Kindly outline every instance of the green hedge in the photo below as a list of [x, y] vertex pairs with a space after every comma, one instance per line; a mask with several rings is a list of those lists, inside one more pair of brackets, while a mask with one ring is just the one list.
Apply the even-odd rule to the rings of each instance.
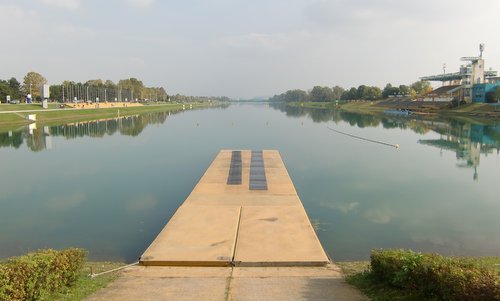
[[429, 299], [448, 300], [500, 300], [500, 287], [498, 275], [495, 271], [477, 267], [470, 260], [457, 258], [448, 258], [435, 254], [424, 254], [403, 250], [374, 250], [371, 254], [371, 272], [376, 280], [398, 288], [413, 291]]
[[10, 258], [7, 262], [0, 264], [0, 300], [45, 300], [49, 298], [51, 294], [59, 291], [63, 288], [68, 286], [76, 280], [78, 272], [82, 267], [86, 257], [86, 251], [79, 249], [70, 249], [59, 251], [49, 249], [47, 250], [42, 250], [19, 257]]

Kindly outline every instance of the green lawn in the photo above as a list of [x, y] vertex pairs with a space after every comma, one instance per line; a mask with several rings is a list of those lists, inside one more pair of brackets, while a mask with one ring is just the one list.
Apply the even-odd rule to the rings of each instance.
[[[7, 104], [4, 103], [0, 104], [0, 111], [12, 111], [33, 110], [38, 110], [43, 109], [42, 104], [38, 103], [28, 104], [22, 104], [24, 103], [18, 104]], [[49, 103], [49, 109], [54, 109], [58, 107], [58, 104], [53, 103]]]
[[[26, 115], [31, 114], [36, 114], [37, 124], [48, 125], [59, 124], [63, 122], [71, 122], [88, 121], [100, 119], [154, 112], [165, 112], [183, 109], [182, 108], [182, 104], [159, 104], [157, 105], [150, 105], [134, 107], [109, 108], [93, 109], [79, 109], [75, 110], [67, 109], [61, 109], [53, 111], [39, 111], [32, 113], [28, 112], [16, 113], [0, 113], [0, 130], [12, 130], [27, 123], [26, 120]], [[192, 109], [206, 107], [210, 104], [204, 103], [192, 103]], [[41, 107], [34, 107], [31, 105], [11, 105], [14, 106], [24, 106], [24, 108], [38, 109]]]
[[126, 265], [125, 263], [109, 262], [87, 262], [82, 269], [78, 278], [75, 284], [62, 293], [54, 296], [54, 300], [67, 301], [75, 301], [84, 300], [84, 299], [100, 289], [106, 287], [107, 285], [118, 277], [118, 271], [93, 278], [89, 277], [91, 269], [94, 274], [95, 274], [114, 269]]

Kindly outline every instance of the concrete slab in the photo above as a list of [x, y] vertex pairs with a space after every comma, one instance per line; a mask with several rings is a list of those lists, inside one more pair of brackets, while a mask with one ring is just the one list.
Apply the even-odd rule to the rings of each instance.
[[89, 297], [85, 300], [92, 301], [121, 301], [125, 300], [156, 301], [172, 300], [185, 301], [202, 300], [213, 301], [227, 300], [226, 292], [227, 278], [174, 278], [152, 277], [122, 277], [115, 281], [108, 287]]
[[344, 279], [334, 278], [291, 277], [264, 278], [260, 277], [252, 278], [234, 278], [231, 283], [228, 300], [249, 301], [279, 301], [300, 300], [331, 301], [364, 301], [368, 299], [362, 295], [353, 288], [345, 284]]
[[358, 291], [346, 283], [338, 267], [331, 264], [325, 267], [303, 267], [281, 268], [266, 267], [258, 268], [227, 268], [205, 267], [201, 268], [185, 267], [151, 267], [137, 266], [129, 268], [122, 272], [119, 278], [103, 289], [85, 300], [92, 301], [139, 300], [143, 301], [160, 300], [277, 300], [325, 300], [364, 301], [369, 300]]
[[232, 267], [215, 267], [171, 266], [134, 266], [126, 269], [122, 272], [122, 276], [129, 277], [160, 278], [205, 278], [230, 277], [232, 272]]
[[326, 265], [329, 260], [322, 248], [311, 224], [302, 206], [297, 204], [296, 206], [253, 206], [243, 207], [241, 214], [240, 226], [234, 259], [236, 266], [317, 266]]
[[326, 278], [343, 278], [342, 270], [337, 265], [329, 263], [328, 265], [320, 267], [310, 267], [306, 266], [292, 267], [233, 267], [231, 276], [234, 278], [247, 278], [258, 277], [262, 278], [275, 277], [312, 277], [317, 278], [321, 277]]
[[240, 207], [218, 206], [203, 207], [191, 206], [181, 206], [167, 225], [140, 258], [140, 263], [144, 265], [167, 265], [226, 266], [230, 264], [233, 258], [240, 213]]
[[262, 154], [265, 174], [261, 176], [267, 180], [267, 190], [249, 190], [250, 166], [252, 154], [249, 150], [241, 151], [242, 167], [242, 185], [227, 185], [227, 178], [229, 173], [232, 150], [221, 150], [182, 206], [144, 254], [139, 261], [145, 265], [196, 265], [201, 266], [240, 265], [244, 266], [325, 265], [329, 260], [324, 252], [299, 198], [278, 151], [264, 150]]

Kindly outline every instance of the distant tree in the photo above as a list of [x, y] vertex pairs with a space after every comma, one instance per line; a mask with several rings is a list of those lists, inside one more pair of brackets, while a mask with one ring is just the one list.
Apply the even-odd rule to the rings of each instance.
[[269, 101], [276, 102], [284, 102], [285, 100], [285, 93], [283, 93], [278, 95], [278, 94], [273, 96], [269, 98]]
[[8, 80], [8, 83], [11, 91], [11, 95], [13, 99], [18, 99], [22, 96], [21, 85], [19, 81], [15, 78], [13, 77]]
[[429, 81], [418, 81], [411, 84], [411, 88], [417, 93], [415, 94], [422, 96], [432, 91], [432, 87]]
[[343, 94], [345, 91], [345, 89], [339, 86], [334, 86], [332, 89], [332, 96], [333, 100], [339, 100], [341, 99]]
[[399, 87], [393, 87], [389, 82], [385, 87], [382, 92], [382, 98], [387, 98], [390, 96], [398, 95], [401, 92]]
[[366, 98], [363, 99], [370, 100], [374, 100], [381, 99], [382, 95], [382, 92], [380, 88], [375, 86], [371, 86], [373, 87], [369, 87], [366, 93]]
[[143, 91], [144, 86], [143, 82], [135, 78], [131, 78], [127, 79], [124, 79], [119, 81], [117, 86], [122, 89], [126, 89], [132, 91], [133, 93], [133, 98], [140, 98]]
[[[161, 88], [158, 88], [158, 100], [163, 101], [169, 100], [168, 99], [168, 95], [166, 91], [163, 87], [159, 87]], [[229, 98], [225, 97], [221, 97], [220, 100], [223, 101], [229, 101]]]
[[92, 80], [88, 80], [85, 84], [89, 86], [103, 87], [104, 85], [104, 83], [102, 79], [96, 79]]
[[116, 88], [116, 84], [111, 80], [106, 80], [104, 83], [105, 87], [108, 88]]
[[400, 85], [399, 88], [399, 93], [402, 95], [409, 95], [411, 94], [411, 90], [412, 88], [406, 85]]
[[42, 97], [41, 96], [41, 90], [44, 84], [47, 84], [47, 80], [40, 74], [32, 71], [33, 72], [28, 72], [24, 78], [23, 83], [23, 91], [26, 95], [27, 94], [31, 91], [33, 99]]
[[332, 101], [333, 99], [333, 92], [331, 88], [327, 87], [316, 86], [315, 85], [309, 94], [310, 96], [311, 101], [316, 102], [325, 102]]
[[297, 90], [290, 90], [285, 93], [284, 98], [285, 98], [284, 101], [289, 102], [303, 102], [308, 101], [309, 96], [307, 92], [299, 89], [295, 89]]
[[6, 96], [10, 95], [11, 90], [9, 85], [7, 81], [1, 80], [0, 81], [0, 102], [6, 102]]
[[410, 97], [412, 98], [416, 98], [417, 96], [417, 95], [416, 91], [412, 88], [410, 88]]
[[65, 86], [74, 85], [75, 85], [77, 84], [73, 81], [64, 80], [62, 84]]
[[58, 101], [62, 101], [62, 89], [63, 85], [51, 85], [50, 88], [50, 98], [53, 100]]
[[357, 89], [354, 87], [353, 87], [348, 90], [345, 91], [342, 95], [341, 99], [344, 100], [353, 100], [361, 98], [358, 95], [358, 89]]
[[357, 95], [359, 99], [368, 99], [369, 87], [365, 85], [360, 85], [357, 89]]
[[11, 79], [7, 80], [0, 80], [0, 102], [6, 102], [6, 97], [10, 95], [11, 100], [18, 99], [22, 96], [22, 92], [20, 90], [20, 83], [13, 76]]

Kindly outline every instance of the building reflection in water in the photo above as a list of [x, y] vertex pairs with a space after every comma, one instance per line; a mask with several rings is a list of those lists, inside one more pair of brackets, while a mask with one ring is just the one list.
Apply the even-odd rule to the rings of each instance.
[[479, 167], [481, 155], [486, 156], [494, 152], [499, 153], [500, 147], [500, 124], [492, 125], [485, 125], [475, 124], [449, 119], [443, 119], [432, 116], [424, 116], [414, 115], [407, 117], [402, 117], [383, 115], [362, 114], [330, 109], [314, 109], [299, 107], [293, 107], [280, 104], [270, 104], [270, 107], [281, 111], [291, 117], [298, 117], [305, 116], [311, 119], [316, 123], [329, 122], [339, 123], [340, 122], [346, 122], [353, 126], [361, 128], [370, 127], [377, 127], [381, 126], [386, 129], [398, 128], [407, 130], [411, 130], [419, 134], [425, 134], [429, 132], [435, 132], [441, 135], [439, 139], [422, 139], [418, 141], [421, 144], [439, 148], [442, 153], [443, 150], [455, 152], [458, 162], [456, 167], [463, 168], [471, 168], [474, 170], [473, 179], [478, 181], [479, 177], [478, 167]]
[[479, 125], [467, 123], [457, 124], [448, 123], [432, 129], [440, 134], [440, 139], [433, 139], [419, 140], [420, 144], [432, 146], [444, 150], [454, 151], [459, 162], [456, 166], [463, 168], [474, 168], [473, 180], [478, 180], [479, 176], [478, 169], [480, 162], [481, 154], [486, 156], [494, 152], [499, 153], [500, 147], [500, 125], [491, 126]]

